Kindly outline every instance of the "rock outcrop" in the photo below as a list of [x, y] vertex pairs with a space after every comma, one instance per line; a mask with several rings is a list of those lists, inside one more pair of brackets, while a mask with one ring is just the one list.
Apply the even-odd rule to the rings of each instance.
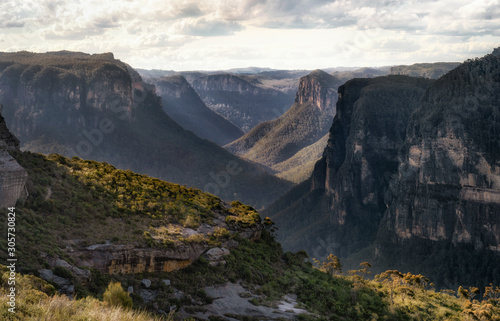
[[27, 173], [25, 169], [21, 167], [13, 157], [8, 153], [11, 151], [19, 150], [19, 141], [15, 136], [11, 134], [7, 127], [3, 117], [0, 113], [0, 207], [11, 207], [15, 205], [18, 199], [25, 196], [25, 186], [27, 179]]
[[[335, 114], [335, 105], [337, 98], [337, 88], [340, 84], [338, 79], [321, 70], [316, 70], [300, 79], [299, 86], [293, 106], [284, 114], [276, 119], [261, 123], [239, 139], [224, 147], [235, 154], [278, 170], [282, 168], [279, 163], [285, 162], [304, 149], [316, 143], [328, 133], [332, 119]], [[314, 154], [308, 154], [295, 161], [296, 167], [319, 160]], [[311, 159], [309, 156], [316, 157]]]
[[422, 94], [433, 80], [413, 78], [405, 76], [387, 76], [370, 79], [354, 79], [339, 87], [338, 92], [337, 112], [330, 130], [330, 136], [322, 159], [316, 164], [311, 178], [294, 189], [264, 212], [272, 218], [280, 228], [278, 238], [288, 250], [296, 250], [305, 249], [313, 257], [324, 257], [330, 253], [340, 256], [346, 256], [371, 244], [375, 239], [380, 221], [386, 208], [384, 201], [384, 195], [392, 175], [397, 171], [398, 159], [398, 151], [404, 142], [407, 123], [411, 113], [415, 110]]
[[393, 179], [387, 201], [388, 209], [385, 215], [385, 226], [393, 235], [393, 241], [400, 242], [410, 239], [422, 239], [434, 241], [443, 241], [455, 244], [469, 244], [478, 250], [487, 249], [500, 253], [500, 55], [491, 54], [483, 58], [466, 62], [441, 78], [427, 91], [418, 109], [411, 118], [405, 143], [401, 155], [397, 177]]
[[[211, 265], [225, 264], [224, 257], [229, 254], [230, 250], [238, 246], [238, 242], [231, 239], [221, 241], [222, 247], [218, 247], [202, 242], [177, 242], [169, 247], [164, 246], [152, 247], [142, 247], [135, 244], [113, 244], [109, 242], [105, 244], [96, 244], [83, 248], [79, 246], [67, 246], [66, 253], [73, 258], [78, 266], [90, 267], [107, 274], [130, 274], [164, 272], [169, 272], [181, 269], [190, 265], [203, 255]], [[196, 230], [178, 227], [182, 235], [189, 236], [197, 235], [201, 238], [214, 233], [215, 229], [222, 228], [232, 234], [238, 233], [239, 236], [253, 241], [260, 239], [263, 228], [262, 224], [258, 223], [254, 226], [240, 227], [226, 224], [223, 215], [216, 218], [217, 225], [204, 224]]]
[[337, 88], [335, 88], [338, 83], [338, 80], [322, 70], [315, 70], [308, 75], [301, 78], [299, 84], [298, 93], [297, 91], [295, 102], [301, 104], [307, 104], [309, 103], [323, 111], [335, 111], [335, 106], [337, 99]]

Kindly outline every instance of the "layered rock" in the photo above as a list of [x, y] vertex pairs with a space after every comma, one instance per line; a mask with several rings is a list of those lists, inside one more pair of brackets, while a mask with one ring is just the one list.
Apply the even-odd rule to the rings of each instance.
[[20, 166], [17, 162], [9, 153], [9, 151], [19, 151], [19, 140], [11, 134], [7, 127], [3, 117], [0, 113], [0, 207], [10, 207], [15, 206], [17, 200], [25, 195], [25, 186], [28, 176], [26, 170]]
[[330, 130], [330, 136], [323, 157], [316, 165], [310, 179], [297, 187], [263, 213], [270, 216], [280, 227], [278, 238], [284, 244], [285, 248], [294, 250], [305, 249], [312, 257], [323, 257], [331, 253], [340, 256], [346, 256], [374, 242], [380, 221], [385, 210], [384, 195], [392, 175], [397, 171], [398, 159], [398, 151], [404, 142], [407, 122], [411, 113], [415, 110], [422, 94], [433, 81], [403, 76], [387, 76], [371, 79], [354, 79], [339, 87], [338, 93], [337, 112]]
[[206, 75], [195, 79], [192, 84], [194, 88], [201, 98], [209, 108], [226, 118], [245, 132], [247, 132], [259, 123], [279, 117], [288, 109], [293, 98], [290, 95], [278, 90], [264, 86], [258, 81], [254, 82], [242, 76], [235, 75], [224, 73], [225, 74]]
[[[316, 70], [300, 79], [299, 86], [294, 104], [287, 112], [277, 119], [261, 123], [239, 139], [224, 147], [235, 154], [270, 167], [276, 170], [283, 169], [290, 170], [278, 163], [286, 162], [303, 149], [307, 148], [316, 143], [328, 133], [332, 119], [335, 114], [335, 104], [337, 96], [338, 79], [320, 70]], [[297, 161], [295, 163], [298, 168], [308, 163], [317, 161], [319, 157], [314, 154], [307, 154], [315, 158], [304, 156], [302, 157], [295, 157]]]
[[335, 88], [336, 83], [338, 83], [334, 77], [320, 70], [316, 70], [308, 75], [301, 78], [299, 84], [298, 93], [297, 91], [295, 102], [301, 104], [305, 104], [310, 103], [322, 111], [331, 110], [335, 110], [335, 105], [337, 98], [337, 88]]
[[483, 58], [466, 62], [441, 78], [427, 91], [418, 109], [413, 115], [409, 124], [407, 136], [401, 155], [397, 177], [393, 179], [387, 201], [388, 207], [384, 220], [386, 230], [383, 234], [397, 244], [405, 244], [405, 240], [426, 240], [473, 246], [476, 250], [487, 249], [500, 253], [500, 55], [492, 54]]
[[[229, 250], [239, 246], [235, 240], [222, 240], [223, 248], [211, 246], [204, 242], [178, 242], [170, 247], [163, 247], [155, 248], [141, 247], [136, 244], [97, 244], [83, 248], [79, 247], [67, 247], [67, 254], [73, 258], [78, 266], [90, 267], [103, 273], [110, 274], [120, 273], [125, 274], [151, 273], [158, 272], [169, 272], [181, 269], [190, 265], [202, 255], [209, 261], [211, 265], [225, 264], [223, 257], [229, 254]], [[260, 223], [254, 226], [242, 228], [236, 228], [220, 221], [219, 225], [213, 226], [200, 227], [198, 231], [190, 230], [189, 235], [200, 234], [199, 237], [206, 237], [206, 234], [213, 233], [215, 228], [223, 227], [231, 234], [238, 233], [241, 237], [249, 239], [253, 241], [260, 239], [263, 227]], [[187, 229], [180, 228], [182, 231]]]

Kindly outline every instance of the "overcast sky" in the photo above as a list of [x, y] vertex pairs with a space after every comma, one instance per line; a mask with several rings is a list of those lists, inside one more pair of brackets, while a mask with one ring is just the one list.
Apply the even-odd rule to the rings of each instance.
[[113, 52], [117, 58], [137, 68], [185, 70], [211, 70], [253, 66], [290, 69], [310, 69], [343, 66], [375, 66], [442, 61], [459, 61], [484, 55], [500, 45], [500, 0], [468, 1], [454, 0], [432, 1], [423, 0], [409, 1], [389, 0], [385, 1], [349, 0], [328, 1], [318, 0], [216, 0], [193, 1], [173, 0], [97, 0], [0, 0], [0, 51], [14, 51], [25, 50], [37, 52], [71, 50], [92, 53]]

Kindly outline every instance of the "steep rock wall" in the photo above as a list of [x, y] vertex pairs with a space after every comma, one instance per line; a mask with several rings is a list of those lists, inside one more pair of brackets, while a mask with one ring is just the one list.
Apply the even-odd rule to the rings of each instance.
[[25, 185], [27, 178], [27, 173], [25, 169], [21, 167], [13, 157], [9, 154], [9, 150], [13, 151], [19, 149], [19, 142], [16, 137], [11, 134], [7, 127], [3, 117], [0, 113], [0, 207], [13, 207], [18, 199], [24, 196], [25, 192]]
[[[204, 253], [214, 247], [204, 243], [191, 242], [170, 248], [149, 248], [139, 247], [134, 244], [114, 245], [116, 244], [97, 244], [84, 248], [70, 249], [67, 254], [74, 258], [78, 266], [85, 266], [93, 268], [107, 274], [119, 273], [128, 274], [163, 272], [169, 272], [184, 268], [190, 265]], [[228, 229], [233, 233], [238, 232], [240, 236], [254, 241], [260, 239], [263, 227], [260, 223], [253, 227], [248, 227], [235, 230], [224, 223], [223, 226]], [[239, 244], [232, 240], [222, 242], [222, 246], [229, 249], [235, 248]]]
[[468, 61], [441, 78], [429, 89], [409, 123], [407, 138], [403, 148], [397, 177], [392, 181], [387, 201], [389, 207], [385, 215], [385, 227], [392, 235], [392, 241], [397, 243], [412, 239], [419, 239], [451, 242], [456, 245], [461, 244], [469, 244], [478, 249], [487, 249], [500, 252], [500, 56], [493, 54], [480, 59]]
[[322, 159], [316, 165], [310, 180], [298, 187], [268, 209], [264, 214], [272, 217], [280, 228], [279, 239], [287, 249], [296, 250], [305, 248], [312, 257], [324, 257], [330, 253], [340, 256], [346, 256], [367, 246], [375, 240], [380, 222], [386, 207], [383, 199], [391, 177], [397, 170], [398, 160], [398, 151], [404, 142], [407, 122], [411, 113], [415, 110], [420, 98], [432, 81], [404, 76], [387, 76], [371, 79], [354, 79], [339, 87], [338, 93], [337, 112], [330, 130], [330, 137]]

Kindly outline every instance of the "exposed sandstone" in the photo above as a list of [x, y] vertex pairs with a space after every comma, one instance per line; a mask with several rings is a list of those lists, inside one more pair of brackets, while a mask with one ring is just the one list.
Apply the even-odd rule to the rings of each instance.
[[9, 207], [14, 206], [19, 198], [23, 197], [26, 193], [25, 188], [25, 184], [28, 176], [26, 170], [20, 166], [14, 158], [7, 152], [10, 150], [14, 151], [19, 149], [19, 142], [16, 137], [11, 134], [6, 125], [4, 119], [0, 113], [0, 207]]
[[379, 224], [385, 210], [384, 196], [391, 176], [397, 171], [398, 151], [404, 142], [407, 122], [411, 114], [417, 106], [421, 96], [432, 81], [404, 76], [388, 76], [370, 79], [354, 79], [339, 87], [335, 118], [330, 129], [330, 136], [322, 158], [316, 165], [310, 180], [299, 186], [282, 199], [283, 203], [276, 202], [264, 215], [270, 215], [279, 227], [278, 237], [287, 249], [296, 250], [305, 249], [313, 257], [326, 257], [330, 252], [343, 257], [367, 246], [376, 239]]
[[500, 106], [500, 56], [489, 55], [481, 59], [466, 62], [440, 79], [429, 89], [411, 120], [408, 127], [408, 133], [402, 153], [397, 177], [391, 182], [391, 191], [387, 200], [389, 206], [385, 219], [385, 227], [396, 235], [399, 240], [414, 238], [473, 245], [477, 249], [487, 248], [498, 252], [500, 248]]

